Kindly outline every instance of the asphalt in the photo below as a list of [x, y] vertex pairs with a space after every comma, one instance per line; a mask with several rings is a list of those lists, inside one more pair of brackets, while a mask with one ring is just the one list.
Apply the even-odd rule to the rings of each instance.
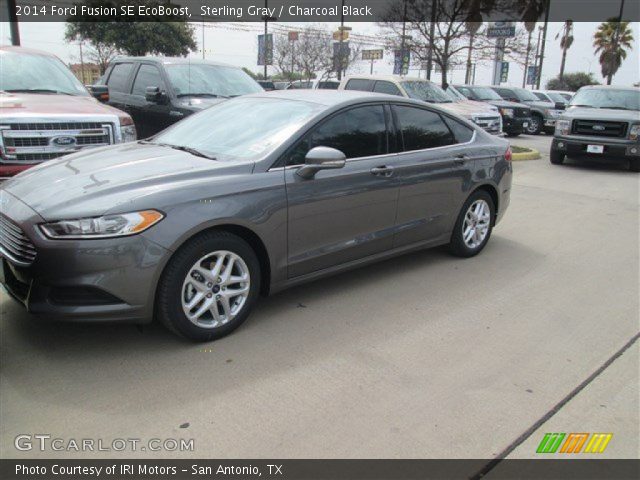
[[[231, 337], [205, 345], [189, 344], [155, 326], [56, 324], [34, 321], [2, 293], [0, 331], [0, 455], [4, 458], [206, 457], [211, 458], [531, 458], [545, 431], [611, 432], [614, 436], [602, 457], [639, 458], [638, 356], [639, 306], [639, 176], [623, 167], [575, 163], [555, 167], [548, 162], [549, 136], [515, 138], [514, 144], [534, 146], [544, 154], [541, 160], [516, 162], [511, 206], [482, 255], [462, 261], [439, 249], [420, 252], [293, 289], [262, 301], [247, 323]], [[16, 435], [40, 433], [68, 439], [97, 438], [194, 438], [194, 452], [20, 452], [13, 446]]]

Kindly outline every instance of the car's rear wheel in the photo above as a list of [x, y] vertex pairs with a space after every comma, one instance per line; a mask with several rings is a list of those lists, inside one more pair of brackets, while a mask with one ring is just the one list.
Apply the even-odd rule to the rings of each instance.
[[171, 259], [164, 272], [158, 288], [156, 303], [157, 314], [162, 323], [173, 332], [195, 341], [210, 341], [229, 334], [245, 321], [260, 292], [260, 269], [259, 262], [253, 249], [241, 238], [228, 232], [210, 231], [195, 237], [182, 247]]
[[462, 257], [470, 257], [479, 253], [485, 246], [490, 238], [495, 219], [495, 206], [491, 195], [484, 190], [477, 190], [467, 199], [460, 212], [456, 222], [449, 246], [449, 250], [455, 255]]
[[534, 135], [539, 135], [542, 129], [543, 120], [539, 115], [533, 114], [526, 128], [526, 133]]
[[566, 154], [556, 151], [552, 150], [550, 153], [550, 163], [554, 164], [555, 165], [559, 165], [563, 163], [565, 159]]

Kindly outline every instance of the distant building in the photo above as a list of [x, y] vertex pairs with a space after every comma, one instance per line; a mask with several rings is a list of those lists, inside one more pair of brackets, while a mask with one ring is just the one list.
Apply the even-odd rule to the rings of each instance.
[[86, 63], [82, 64], [70, 64], [69, 67], [76, 77], [85, 85], [94, 84], [101, 76], [100, 68], [99, 65], [91, 63]]

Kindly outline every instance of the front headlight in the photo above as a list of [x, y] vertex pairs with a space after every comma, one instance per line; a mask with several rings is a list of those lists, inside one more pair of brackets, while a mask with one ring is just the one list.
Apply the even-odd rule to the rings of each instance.
[[107, 238], [134, 235], [139, 233], [149, 228], [164, 218], [163, 214], [154, 210], [143, 211], [121, 214], [106, 215], [106, 216], [73, 220], [63, 220], [40, 225], [41, 229], [46, 236], [53, 239], [78, 239]]
[[629, 139], [637, 142], [640, 136], [640, 124], [635, 124], [630, 127], [629, 134]]
[[555, 130], [555, 134], [558, 135], [565, 136], [569, 134], [570, 132], [571, 122], [568, 120], [563, 120], [561, 119], [556, 122]]
[[122, 143], [132, 142], [137, 140], [137, 134], [135, 126], [132, 119], [129, 117], [120, 117], [120, 126], [122, 137]]
[[500, 112], [503, 116], [512, 117], [514, 114], [514, 109], [508, 108], [502, 108], [501, 107]]

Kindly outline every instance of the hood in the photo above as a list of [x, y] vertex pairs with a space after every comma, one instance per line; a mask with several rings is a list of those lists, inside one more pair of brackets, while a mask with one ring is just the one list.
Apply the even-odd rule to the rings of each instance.
[[13, 117], [34, 116], [95, 115], [112, 115], [122, 118], [129, 118], [128, 114], [110, 106], [101, 103], [91, 96], [81, 96], [57, 94], [3, 93], [0, 97], [0, 117], [8, 116]]
[[485, 103], [468, 100], [449, 103], [439, 103], [438, 106], [446, 110], [459, 115], [469, 118], [477, 114], [492, 114], [499, 115], [495, 108]]
[[46, 220], [65, 219], [101, 215], [108, 211], [128, 210], [123, 204], [130, 203], [136, 198], [173, 188], [177, 188], [196, 179], [211, 182], [212, 177], [251, 172], [254, 164], [246, 162], [238, 163], [206, 159], [167, 147], [135, 143], [99, 148], [66, 156], [56, 160], [45, 162], [20, 174], [4, 183], [1, 188], [28, 205]]
[[508, 101], [506, 100], [489, 100], [488, 103], [500, 108], [530, 108], [530, 106], [526, 104]]
[[180, 105], [184, 108], [199, 111], [208, 108], [212, 106], [223, 102], [227, 100], [227, 98], [219, 98], [211, 97], [207, 98], [195, 97], [180, 97]]
[[525, 101], [524, 104], [530, 107], [536, 107], [542, 109], [554, 109], [555, 111], [555, 104], [550, 102], [542, 101]]
[[609, 121], [640, 121], [640, 112], [636, 111], [609, 109], [599, 108], [571, 107], [562, 113], [562, 118], [575, 119], [583, 119]]

